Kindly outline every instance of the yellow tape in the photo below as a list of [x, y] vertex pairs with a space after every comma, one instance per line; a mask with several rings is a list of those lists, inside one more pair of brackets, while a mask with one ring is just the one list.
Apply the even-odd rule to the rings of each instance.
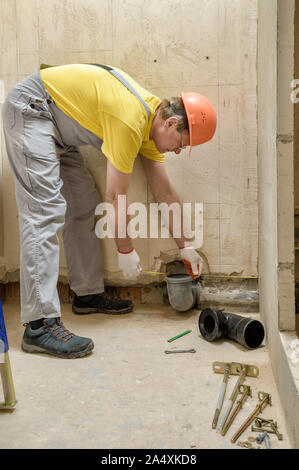
[[157, 274], [161, 275], [159, 274], [167, 275], [167, 273], [163, 272], [158, 272], [152, 271], [142, 270], [141, 273], [152, 274], [154, 275]]

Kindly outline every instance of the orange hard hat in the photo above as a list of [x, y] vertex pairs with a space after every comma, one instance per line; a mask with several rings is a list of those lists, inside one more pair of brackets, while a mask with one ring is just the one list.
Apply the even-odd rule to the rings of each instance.
[[211, 103], [210, 103], [206, 97], [198, 93], [189, 92], [181, 94], [188, 120], [190, 141], [190, 153], [192, 147], [208, 141], [213, 138], [216, 128], [217, 122], [217, 118], [215, 110]]

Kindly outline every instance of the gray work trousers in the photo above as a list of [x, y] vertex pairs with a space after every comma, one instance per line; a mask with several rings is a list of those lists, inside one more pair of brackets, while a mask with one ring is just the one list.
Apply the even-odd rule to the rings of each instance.
[[65, 254], [68, 268], [68, 277], [71, 289], [78, 295], [84, 295], [104, 292], [103, 266], [100, 243], [94, 232], [94, 220], [95, 208], [100, 201], [93, 179], [85, 167], [82, 155], [77, 151], [77, 146], [89, 144], [101, 150], [102, 140], [67, 116], [55, 106], [44, 86], [40, 77], [40, 72], [36, 72], [15, 86], [9, 93], [3, 107], [3, 126], [8, 158], [15, 177], [16, 197], [19, 213], [20, 249], [21, 322], [25, 323], [42, 318], [59, 317], [61, 313], [57, 289], [59, 269], [59, 245], [58, 232], [62, 230]]

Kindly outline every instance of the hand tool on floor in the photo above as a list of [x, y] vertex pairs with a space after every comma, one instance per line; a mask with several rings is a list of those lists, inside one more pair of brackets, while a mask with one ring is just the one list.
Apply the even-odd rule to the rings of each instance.
[[257, 377], [259, 372], [257, 367], [252, 365], [236, 363], [232, 363], [231, 373], [239, 374], [239, 376], [232, 393], [224, 410], [223, 415], [221, 415], [216, 429], [218, 433], [223, 429], [228, 418], [230, 412], [237, 397], [239, 389], [239, 386], [243, 384], [246, 376], [250, 376]]
[[250, 386], [242, 385], [239, 386], [239, 391], [241, 394], [241, 398], [238, 400], [236, 405], [232, 412], [228, 418], [223, 428], [222, 427], [221, 435], [225, 435], [233, 422], [236, 416], [239, 412], [241, 409], [247, 398], [247, 397], [252, 396]]
[[272, 405], [271, 400], [271, 395], [267, 393], [263, 392], [259, 391], [261, 392], [258, 392], [258, 398], [260, 402], [256, 406], [256, 407], [253, 411], [234, 435], [231, 440], [232, 443], [236, 442], [236, 441], [241, 435], [248, 426], [253, 422], [257, 415], [261, 413], [268, 404], [271, 406]]
[[167, 354], [180, 353], [196, 353], [196, 350], [194, 349], [191, 349], [187, 350], [167, 350], [163, 351]]
[[221, 385], [218, 399], [214, 416], [212, 423], [212, 429], [216, 429], [216, 427], [219, 417], [223, 403], [224, 398], [227, 386], [228, 378], [229, 380], [230, 368], [231, 364], [227, 363], [225, 366], [223, 381], [222, 381]]
[[186, 330], [186, 331], [166, 341], [171, 342], [191, 332], [193, 330]]

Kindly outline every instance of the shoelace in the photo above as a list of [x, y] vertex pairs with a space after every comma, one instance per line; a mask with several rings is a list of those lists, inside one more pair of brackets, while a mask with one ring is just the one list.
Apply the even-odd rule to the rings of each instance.
[[102, 297], [108, 300], [116, 300], [113, 298], [114, 297], [106, 293], [104, 293], [103, 292]]
[[109, 302], [112, 306], [116, 305], [114, 306], [118, 305], [118, 302], [122, 300], [121, 299], [117, 299], [111, 295], [107, 294], [108, 293], [103, 293], [102, 296], [105, 302], [105, 305], [109, 305]]
[[75, 335], [68, 330], [64, 327], [63, 323], [58, 321], [56, 325], [53, 327], [49, 327], [51, 332], [59, 339], [61, 339], [67, 342], [70, 339], [75, 336]]

